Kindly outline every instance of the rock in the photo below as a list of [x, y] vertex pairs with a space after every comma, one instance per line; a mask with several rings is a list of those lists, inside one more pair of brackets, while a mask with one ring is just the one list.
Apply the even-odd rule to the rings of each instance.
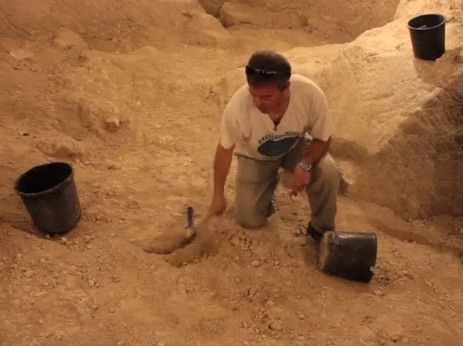
[[386, 333], [391, 341], [396, 342], [402, 339], [405, 332], [405, 328], [400, 324], [396, 322], [390, 322], [389, 324], [384, 327]]
[[126, 344], [124, 340], [120, 340], [122, 341], [117, 342], [117, 346], [124, 346]]
[[297, 316], [300, 320], [305, 320], [306, 317], [303, 313], [299, 312], [298, 311]]
[[218, 15], [220, 9], [225, 2], [227, 0], [199, 0], [199, 2], [207, 13], [215, 17], [216, 16]]
[[269, 307], [274, 307], [276, 305], [274, 301], [270, 300], [266, 301], [265, 305]]
[[105, 129], [111, 132], [116, 132], [120, 127], [121, 123], [119, 118], [115, 117], [110, 117], [105, 120]]
[[56, 35], [54, 39], [54, 43], [61, 48], [64, 49], [76, 48], [82, 50], [88, 50], [88, 45], [83, 38], [73, 31], [66, 29], [61, 29]]
[[269, 328], [270, 329], [274, 331], [282, 331], [283, 327], [282, 326], [279, 322], [274, 321], [270, 323]]
[[251, 265], [254, 267], [258, 267], [262, 264], [261, 263], [259, 260], [256, 260], [252, 261]]
[[362, 327], [359, 331], [359, 336], [362, 341], [367, 343], [372, 341], [376, 339], [376, 336], [374, 332], [368, 327]]
[[381, 296], [381, 297], [385, 295], [385, 294], [382, 290], [378, 289], [376, 290], [374, 290], [373, 293], [377, 296]]
[[63, 245], [67, 245], [68, 241], [69, 240], [65, 237], [62, 237], [60, 240], [60, 241]]
[[30, 270], [26, 271], [24, 275], [25, 275], [26, 278], [30, 278], [35, 274], [33, 270]]
[[233, 237], [230, 241], [230, 243], [234, 246], [238, 246], [240, 245], [240, 241], [237, 237]]
[[83, 156], [83, 150], [80, 144], [74, 140], [68, 138], [66, 139], [59, 139], [58, 143], [57, 141], [51, 142], [45, 141], [41, 141], [37, 143], [37, 147], [43, 154], [57, 158], [70, 159], [74, 159]]
[[253, 297], [257, 294], [257, 290], [254, 286], [253, 288], [250, 288], [247, 293], [248, 293], [248, 296], [252, 298]]

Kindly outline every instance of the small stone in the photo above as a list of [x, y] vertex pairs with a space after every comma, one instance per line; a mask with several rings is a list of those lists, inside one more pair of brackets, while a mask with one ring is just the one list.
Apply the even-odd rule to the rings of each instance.
[[233, 260], [235, 263], [239, 263], [240, 261], [240, 260], [239, 256], [235, 256], [233, 259]]
[[125, 341], [124, 340], [120, 340], [122, 341], [117, 342], [117, 346], [124, 346], [125, 345]]
[[94, 287], [95, 285], [96, 284], [94, 280], [89, 280], [88, 282], [91, 287]]
[[68, 240], [66, 237], [62, 237], [60, 240], [60, 242], [64, 245], [66, 245], [68, 241]]
[[302, 313], [300, 311], [297, 315], [297, 317], [301, 320], [305, 320], [306, 316]]
[[270, 323], [269, 328], [274, 331], [281, 331], [283, 329], [280, 323], [279, 323], [275, 321], [274, 321]]
[[116, 117], [110, 117], [105, 120], [105, 127], [108, 131], [112, 132], [116, 132], [119, 129], [120, 125], [120, 119]]
[[92, 306], [93, 310], [97, 310], [99, 308], [98, 305], [94, 305]]
[[269, 300], [265, 303], [268, 307], [271, 307], [275, 306], [275, 302], [271, 301], [273, 300]]
[[40, 264], [45, 264], [46, 262], [47, 261], [43, 258], [42, 258], [39, 260]]
[[22, 258], [22, 254], [20, 253], [19, 252], [16, 256], [16, 257], [18, 260]]
[[254, 267], [258, 267], [262, 264], [261, 263], [259, 260], [256, 260], [252, 261], [251, 265]]
[[378, 289], [379, 290], [374, 290], [373, 293], [377, 296], [384, 296], [385, 294], [383, 291]]
[[254, 297], [257, 293], [257, 289], [253, 287], [254, 288], [250, 288], [248, 291], [248, 296], [250, 297]]
[[26, 278], [30, 278], [34, 275], [34, 271], [32, 270], [28, 270], [30, 271], [26, 271], [24, 275], [25, 275]]
[[114, 232], [110, 234], [111, 237], [115, 237], [116, 235], [116, 233]]
[[230, 241], [231, 244], [235, 246], [239, 246], [240, 245], [240, 241], [237, 237], [233, 237]]
[[87, 245], [86, 248], [90, 250], [91, 248], [92, 250], [92, 245]]
[[109, 311], [111, 313], [115, 313], [116, 310], [114, 308], [110, 308]]
[[359, 331], [359, 336], [361, 340], [367, 343], [373, 341], [375, 338], [376, 340], [376, 335], [374, 333], [370, 328], [366, 327], [362, 327]]

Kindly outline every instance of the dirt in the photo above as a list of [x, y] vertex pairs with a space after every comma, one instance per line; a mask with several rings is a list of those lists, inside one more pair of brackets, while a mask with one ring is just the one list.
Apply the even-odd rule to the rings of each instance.
[[[378, 257], [371, 283], [363, 284], [327, 275], [318, 270], [318, 253], [314, 244], [305, 239], [303, 228], [307, 225], [309, 211], [305, 195], [290, 199], [283, 185], [277, 190], [277, 212], [267, 227], [254, 231], [242, 230], [233, 219], [233, 166], [227, 189], [229, 207], [224, 216], [212, 218], [206, 230], [187, 246], [168, 255], [144, 252], [143, 246], [162, 234], [185, 227], [185, 206], [194, 206], [198, 220], [205, 216], [210, 197], [210, 171], [224, 96], [217, 90], [225, 75], [240, 68], [254, 49], [269, 47], [283, 51], [310, 44], [319, 45], [322, 35], [299, 28], [231, 27], [228, 31], [191, 0], [170, 5], [162, 1], [155, 10], [150, 2], [121, 1], [117, 10], [106, 1], [86, 3], [78, 7], [71, 1], [47, 1], [23, 14], [25, 2], [1, 2], [0, 14], [9, 19], [1, 27], [0, 62], [0, 131], [1, 138], [0, 231], [0, 345], [165, 345], [458, 345], [463, 335], [462, 267], [463, 217], [443, 213], [424, 219], [403, 220], [387, 208], [340, 193], [337, 229], [378, 233]], [[62, 159], [73, 164], [83, 215], [78, 227], [65, 236], [50, 238], [37, 232], [13, 188], [16, 177], [33, 165]], [[346, 171], [355, 171], [356, 164], [344, 158], [338, 161]]]

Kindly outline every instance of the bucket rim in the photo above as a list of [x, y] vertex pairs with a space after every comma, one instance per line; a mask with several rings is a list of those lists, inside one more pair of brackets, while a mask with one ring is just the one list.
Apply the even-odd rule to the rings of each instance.
[[[425, 13], [427, 14], [422, 14], [414, 17], [408, 20], [407, 25], [410, 30], [417, 31], [426, 31], [434, 29], [439, 27], [445, 25], [447, 21], [447, 17], [445, 15], [438, 13]], [[438, 17], [441, 19], [441, 23], [431, 27], [422, 28], [418, 28], [410, 25], [410, 23], [415, 20], [420, 18], [424, 18], [425, 17]]]
[[[69, 163], [62, 161], [55, 161], [46, 163], [35, 165], [24, 172], [15, 180], [14, 189], [20, 196], [30, 197], [41, 196], [52, 192], [60, 188], [67, 183], [73, 178], [74, 172], [73, 166]], [[61, 182], [50, 188], [49, 189], [34, 193], [29, 193], [23, 192], [18, 189], [19, 182], [28, 174], [32, 172], [34, 169], [41, 168], [49, 166], [53, 166], [54, 165], [62, 165], [67, 166], [70, 170], [70, 174]]]

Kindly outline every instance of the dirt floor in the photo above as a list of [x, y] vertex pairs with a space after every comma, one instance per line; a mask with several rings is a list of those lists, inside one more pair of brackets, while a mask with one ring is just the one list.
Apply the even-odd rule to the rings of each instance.
[[[444, 215], [425, 220], [401, 220], [388, 209], [343, 195], [339, 196], [338, 230], [376, 232], [378, 239], [378, 257], [373, 280], [367, 285], [322, 274], [317, 266], [317, 251], [312, 241], [306, 241], [302, 231], [308, 220], [309, 210], [304, 195], [291, 200], [283, 186], [277, 192], [278, 211], [267, 228], [249, 232], [237, 226], [233, 218], [233, 167], [227, 188], [229, 208], [224, 216], [212, 219], [208, 232], [184, 250], [168, 257], [143, 252], [143, 245], [155, 236], [184, 226], [184, 209], [191, 204], [201, 217], [209, 204], [210, 169], [215, 148], [222, 100], [215, 87], [226, 73], [242, 66], [253, 49], [265, 48], [284, 50], [310, 43], [311, 33], [286, 29], [257, 29], [245, 25], [209, 36], [172, 40], [158, 36], [149, 44], [142, 44], [128, 31], [116, 42], [80, 37], [70, 32], [62, 32], [61, 36], [26, 38], [5, 37], [0, 46], [1, 93], [0, 128], [1, 141], [0, 228], [0, 346], [63, 345], [165, 345], [332, 345], [347, 346], [370, 345], [460, 345], [463, 335], [463, 268], [462, 257], [463, 219]], [[73, 164], [83, 215], [78, 227], [64, 237], [50, 238], [37, 233], [13, 188], [15, 178], [34, 164], [62, 159]], [[227, 35], [228, 44], [217, 44], [218, 35]], [[320, 37], [314, 34], [312, 44], [318, 46]]]

